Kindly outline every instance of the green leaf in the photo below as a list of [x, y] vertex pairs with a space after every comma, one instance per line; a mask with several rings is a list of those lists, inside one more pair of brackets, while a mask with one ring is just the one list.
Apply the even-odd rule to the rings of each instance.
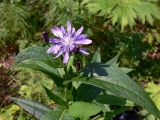
[[28, 60], [32, 60], [44, 62], [48, 62], [52, 63], [52, 66], [57, 67], [63, 67], [62, 63], [61, 65], [59, 59], [53, 60], [51, 56], [48, 54], [47, 53], [48, 46], [32, 46], [30, 47], [29, 47], [21, 51], [20, 51], [16, 57], [16, 63], [18, 64], [24, 61]]
[[88, 64], [84, 69], [82, 72], [82, 75], [87, 77], [100, 76], [106, 76], [107, 75], [106, 70], [102, 67], [110, 66], [108, 65], [97, 63], [90, 63], [92, 64]]
[[106, 62], [106, 65], [113, 65], [117, 64], [118, 58], [119, 58], [119, 54], [118, 54], [110, 60]]
[[38, 61], [30, 59], [29, 60], [25, 60], [21, 62], [17, 65], [18, 67], [29, 68], [31, 69], [40, 71], [48, 75], [52, 78], [53, 78], [54, 81], [57, 86], [63, 86], [63, 81], [57, 69], [53, 67], [52, 63], [50, 62], [42, 61]]
[[[78, 100], [87, 101], [85, 102], [90, 102], [94, 100], [94, 98], [95, 98], [100, 94], [101, 90], [100, 88], [93, 86], [85, 84], [82, 84], [78, 87], [77, 92], [78, 96]], [[99, 47], [95, 53], [92, 58], [91, 63], [100, 63], [101, 61], [100, 49]], [[85, 68], [84, 71], [82, 74], [86, 75], [85, 72]]]
[[99, 95], [95, 100], [100, 103], [112, 105], [123, 106], [126, 104], [126, 99], [122, 98], [112, 95], [104, 94], [106, 95]]
[[63, 68], [57, 68], [57, 70], [59, 74], [61, 77], [62, 79], [65, 74], [65, 69]]
[[83, 83], [78, 87], [77, 92], [79, 102], [80, 101], [91, 102], [99, 95], [102, 90], [102, 89], [99, 88], [91, 85], [83, 84]]
[[59, 108], [55, 108], [55, 109], [47, 113], [40, 118], [40, 120], [74, 120], [74, 118], [70, 115], [66, 109]]
[[92, 58], [91, 63], [97, 62], [100, 63], [101, 61], [100, 49], [99, 47], [95, 53]]
[[46, 87], [43, 85], [42, 85], [44, 88], [46, 92], [48, 97], [55, 102], [60, 105], [64, 105], [65, 106], [67, 104], [63, 99], [56, 95]]
[[80, 120], [88, 120], [90, 116], [94, 115], [100, 112], [101, 110], [101, 108], [96, 105], [96, 104], [84, 102], [75, 102], [69, 106], [69, 110], [68, 111], [72, 116], [76, 118], [80, 118]]
[[38, 119], [44, 114], [47, 112], [52, 111], [50, 110], [52, 109], [47, 106], [37, 102], [25, 99], [19, 99], [12, 97], [11, 100], [13, 101], [24, 109], [28, 112], [33, 115]]
[[[83, 0], [83, 4], [89, 9], [89, 13], [99, 15], [97, 16], [102, 16], [106, 17], [111, 21], [113, 25], [117, 22], [120, 26], [121, 24], [121, 30], [125, 29], [123, 28], [129, 25], [131, 27], [136, 24], [136, 19], [140, 19], [144, 24], [147, 20], [152, 26], [154, 19], [155, 18], [160, 19], [160, 14], [159, 10], [160, 10], [157, 4], [152, 2], [153, 1], [146, 0], [148, 1], [136, 0]], [[110, 23], [109, 21], [108, 23]]]
[[80, 81], [83, 83], [89, 84], [94, 86], [99, 87], [117, 96], [128, 99], [128, 100], [132, 101], [138, 105], [141, 106], [146, 109], [151, 113], [158, 117], [160, 117], [160, 113], [156, 106], [155, 105], [146, 92], [142, 89], [126, 74], [117, 67], [112, 65], [110, 66], [103, 64], [95, 63], [97, 64], [91, 64], [86, 69], [85, 74], [89, 74], [91, 73], [96, 77], [91, 78], [79, 77], [72, 80], [77, 81], [75, 80]]
[[25, 60], [31, 59], [36, 60], [43, 60], [43, 61], [47, 59], [50, 59], [48, 53], [47, 55], [47, 50], [48, 48], [47, 47], [37, 46], [32, 46], [30, 47], [29, 47], [21, 51], [16, 57], [16, 62], [17, 64]]
[[134, 70], [130, 68], [120, 67], [118, 68], [125, 73], [129, 73], [130, 72]]
[[16, 57], [16, 62], [18, 67], [30, 68], [31, 69], [37, 70], [49, 75], [54, 81], [57, 86], [63, 86], [63, 81], [60, 73], [59, 72], [59, 68], [54, 68], [57, 67], [58, 62], [55, 62], [58, 60], [52, 60], [47, 53], [47, 51], [48, 47], [37, 46], [33, 46], [28, 48], [27, 48], [21, 51]]

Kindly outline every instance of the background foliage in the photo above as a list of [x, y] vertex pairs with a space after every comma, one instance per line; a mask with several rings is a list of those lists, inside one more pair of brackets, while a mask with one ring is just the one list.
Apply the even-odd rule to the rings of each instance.
[[[26, 47], [36, 44], [45, 44], [42, 40], [41, 33], [46, 30], [50, 35], [50, 28], [55, 25], [63, 25], [67, 22], [65, 21], [70, 19], [77, 29], [79, 26], [84, 25], [85, 31], [93, 41], [93, 45], [89, 47], [91, 54], [93, 54], [98, 46], [101, 50], [102, 56], [102, 62], [108, 60], [114, 56], [118, 53], [120, 54], [119, 62], [120, 66], [124, 66], [134, 69], [130, 74], [134, 80], [135, 80], [144, 87], [146, 87], [146, 91], [150, 93], [152, 97], [155, 102], [159, 107], [157, 100], [159, 100], [159, 96], [158, 91], [159, 90], [152, 92], [147, 87], [157, 85], [159, 88], [160, 74], [160, 14], [159, 9], [160, 1], [154, 0], [0, 0], [0, 51], [0, 70], [5, 70], [5, 73], [10, 74], [11, 78], [7, 78], [8, 82], [16, 80], [17, 81], [13, 83], [20, 89], [16, 91], [12, 90], [19, 96], [22, 96], [26, 98], [34, 98], [39, 101], [48, 102], [48, 98], [40, 96], [40, 93], [42, 90], [38, 81], [44, 80], [48, 86], [50, 84], [49, 80], [43, 74], [39, 73], [35, 73], [35, 71], [29, 71], [29, 73], [25, 73], [24, 71], [19, 72], [15, 75], [11, 74], [10, 70], [4, 68], [8, 59], [12, 56]], [[4, 111], [20, 111], [20, 109], [14, 106], [7, 106], [7, 109], [1, 109]], [[29, 91], [25, 94], [26, 88], [31, 90], [36, 88], [36, 93], [31, 93], [34, 91]], [[4, 83], [4, 78], [0, 76], [0, 84]], [[24, 115], [24, 112], [18, 112], [20, 117]], [[15, 88], [12, 86], [8, 86], [12, 88], [10, 89]], [[37, 76], [42, 76], [38, 79]], [[13, 49], [10, 49], [12, 45]], [[13, 113], [14, 116], [17, 113]]]

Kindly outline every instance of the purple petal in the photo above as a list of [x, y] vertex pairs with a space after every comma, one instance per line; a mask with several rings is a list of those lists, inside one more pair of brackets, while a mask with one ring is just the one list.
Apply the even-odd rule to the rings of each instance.
[[64, 58], [63, 59], [63, 63], [66, 64], [68, 62], [69, 58], [69, 52], [65, 52]]
[[61, 49], [61, 51], [65, 52], [67, 49], [67, 47], [63, 45]]
[[87, 45], [92, 43], [92, 40], [88, 39], [84, 39], [82, 40], [77, 40], [73, 43], [78, 44], [80, 44]]
[[47, 51], [47, 53], [52, 53], [52, 51], [54, 48], [54, 46], [50, 47]]
[[75, 50], [76, 46], [77, 45], [72, 44], [74, 45], [70, 45], [69, 48], [70, 53], [71, 52]]
[[57, 37], [63, 38], [61, 37], [63, 37], [63, 33], [60, 28], [56, 27], [53, 27], [51, 30], [53, 34]]
[[59, 43], [61, 41], [59, 39], [53, 38], [49, 38], [49, 42], [54, 43]]
[[76, 37], [81, 34], [83, 30], [83, 25], [75, 34], [74, 36]]
[[56, 54], [55, 58], [58, 58], [63, 52], [64, 51], [60, 51]]
[[55, 45], [51, 47], [47, 50], [47, 53], [52, 53], [56, 54], [59, 50], [61, 46], [59, 45]]
[[86, 48], [81, 48], [80, 47], [79, 52], [85, 55], [90, 55], [88, 54], [90, 53], [86, 52]]
[[71, 34], [71, 29], [72, 29], [70, 21], [68, 21], [67, 24], [67, 28], [68, 34]]
[[87, 35], [86, 34], [82, 34], [78, 36], [77, 35], [76, 40], [85, 39], [87, 38]]
[[66, 34], [66, 31], [64, 27], [62, 25], [61, 27], [61, 32], [62, 30], [63, 34]]
[[75, 28], [73, 26], [72, 30], [72, 34], [76, 33], [75, 32]]

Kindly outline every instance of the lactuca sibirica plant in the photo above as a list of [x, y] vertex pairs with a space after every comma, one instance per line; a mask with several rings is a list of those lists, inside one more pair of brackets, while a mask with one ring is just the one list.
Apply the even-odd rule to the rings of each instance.
[[[28, 68], [40, 71], [44, 73], [53, 79], [54, 86], [51, 90], [41, 83], [46, 93], [50, 100], [55, 101], [55, 108], [49, 106], [32, 100], [20, 99], [12, 97], [12, 100], [38, 119], [41, 120], [105, 120], [109, 120], [119, 113], [131, 108], [135, 105], [140, 106], [158, 118], [160, 118], [160, 113], [155, 105], [146, 92], [133, 81], [127, 74], [131, 69], [118, 66], [117, 59], [118, 59], [118, 55], [113, 58], [107, 62], [103, 63], [101, 61], [100, 49], [97, 50], [88, 64], [84, 63], [84, 59], [81, 58], [89, 54], [83, 46], [91, 44], [92, 40], [89, 39], [86, 34], [82, 34], [83, 27], [77, 30], [73, 27], [68, 20], [66, 30], [63, 26], [59, 27], [55, 27], [51, 28], [51, 32], [53, 33], [54, 37], [48, 37], [48, 34], [44, 33], [43, 37], [49, 44], [45, 46], [33, 46], [25, 49], [20, 52], [16, 57], [16, 62], [18, 67]], [[61, 59], [61, 58], [63, 58], [63, 63]]]

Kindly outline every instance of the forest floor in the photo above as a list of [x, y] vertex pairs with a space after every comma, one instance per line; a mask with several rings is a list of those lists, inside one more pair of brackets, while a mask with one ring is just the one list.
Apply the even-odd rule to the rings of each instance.
[[9, 104], [10, 104], [9, 97], [10, 96], [17, 94], [16, 93], [16, 85], [14, 80], [13, 77], [13, 76], [17, 73], [10, 70], [10, 69], [12, 65], [13, 65], [15, 61], [15, 56], [17, 52], [18, 54], [18, 47], [15, 45], [10, 45], [8, 46], [0, 47], [0, 108], [1, 108]]

